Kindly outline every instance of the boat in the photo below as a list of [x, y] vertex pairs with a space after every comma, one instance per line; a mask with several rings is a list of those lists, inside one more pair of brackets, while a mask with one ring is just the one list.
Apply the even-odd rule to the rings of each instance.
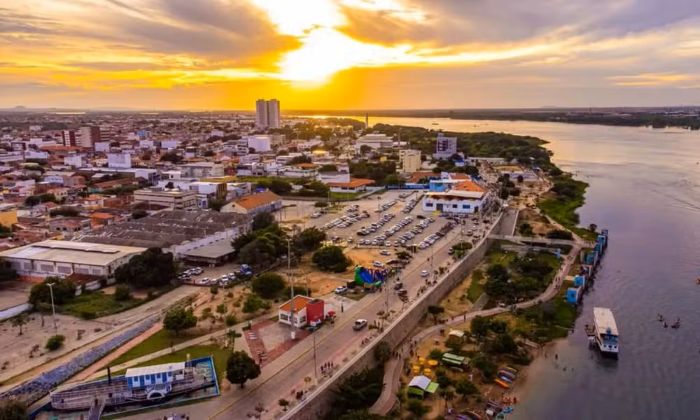
[[494, 380], [494, 383], [505, 389], [510, 389], [511, 385], [504, 381], [499, 378], [498, 378]]
[[518, 370], [510, 366], [504, 366], [506, 367], [502, 367], [501, 370], [507, 371], [517, 376]]
[[516, 380], [516, 375], [504, 369], [500, 369], [502, 370], [499, 370], [498, 375], [501, 376], [508, 378], [511, 382]]
[[211, 369], [197, 367], [188, 361], [147, 366], [127, 369], [124, 375], [112, 377], [108, 369], [108, 378], [100, 380], [76, 384], [71, 384], [60, 387], [50, 393], [51, 405], [52, 409], [60, 411], [92, 410], [98, 405], [100, 411], [107, 407], [134, 404], [148, 405], [158, 403], [170, 398], [213, 386], [215, 386], [215, 377]]
[[619, 352], [619, 335], [618, 330], [613, 313], [609, 308], [594, 307], [593, 312], [594, 318], [595, 332], [594, 339], [597, 346], [603, 354], [614, 355], [616, 356]]

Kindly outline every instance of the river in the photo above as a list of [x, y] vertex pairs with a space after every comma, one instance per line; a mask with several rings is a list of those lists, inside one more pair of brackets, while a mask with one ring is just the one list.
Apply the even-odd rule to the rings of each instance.
[[[531, 365], [521, 399], [512, 418], [518, 419], [700, 419], [700, 285], [695, 284], [700, 272], [700, 132], [696, 131], [518, 121], [482, 121], [420, 118], [370, 117], [370, 124], [383, 123], [463, 132], [492, 131], [535, 136], [548, 141], [547, 147], [554, 153], [553, 160], [558, 166], [590, 184], [584, 205], [579, 211], [582, 225], [593, 223], [610, 229], [610, 244], [593, 287], [585, 296], [573, 335], [553, 343], [548, 358], [538, 357]], [[614, 312], [621, 335], [621, 353], [617, 361], [604, 359], [588, 348], [583, 326], [592, 322], [593, 306], [610, 307]], [[656, 319], [659, 312], [669, 319], [681, 318], [681, 329], [664, 328]]]

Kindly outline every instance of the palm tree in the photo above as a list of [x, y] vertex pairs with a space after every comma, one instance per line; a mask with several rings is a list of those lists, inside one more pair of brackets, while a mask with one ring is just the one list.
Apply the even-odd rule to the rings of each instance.
[[28, 321], [26, 313], [20, 313], [19, 315], [15, 316], [12, 320], [12, 326], [15, 327], [19, 327], [19, 335], [20, 337], [23, 333], [22, 328]]

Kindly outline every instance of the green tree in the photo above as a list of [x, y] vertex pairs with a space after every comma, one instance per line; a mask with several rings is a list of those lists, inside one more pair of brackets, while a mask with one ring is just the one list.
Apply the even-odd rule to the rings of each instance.
[[183, 159], [183, 157], [179, 155], [176, 151], [169, 151], [162, 155], [161, 154], [160, 160], [163, 161], [167, 161], [176, 164], [180, 163]]
[[445, 346], [451, 350], [451, 352], [455, 353], [459, 353], [459, 352], [462, 348], [464, 344], [464, 341], [462, 337], [459, 337], [454, 335], [450, 335], [446, 340], [445, 342]]
[[11, 398], [6, 398], [0, 402], [0, 420], [25, 420], [28, 418], [26, 405], [21, 401], [17, 399]]
[[65, 338], [64, 336], [59, 334], [60, 335], [54, 335], [48, 338], [45, 348], [50, 351], [54, 351], [59, 349], [63, 344]]
[[317, 250], [312, 257], [312, 262], [322, 270], [325, 271], [329, 271], [339, 273], [345, 271], [352, 262], [349, 258], [344, 255], [342, 248], [332, 245], [328, 246], [325, 246]]
[[429, 305], [427, 309], [429, 314], [430, 313], [433, 317], [434, 323], [437, 323], [437, 319], [440, 314], [444, 313], [444, 311], [445, 311], [443, 307], [438, 305]]
[[220, 212], [222, 208], [226, 203], [226, 200], [223, 199], [211, 198], [208, 204], [210, 209], [214, 210], [212, 211]]
[[470, 381], [466, 379], [462, 379], [455, 384], [455, 391], [464, 398], [473, 395], [477, 395], [479, 392], [478, 388]]
[[242, 389], [248, 380], [257, 378], [261, 372], [260, 366], [245, 352], [241, 351], [234, 351], [229, 357], [227, 361], [226, 374], [226, 378], [233, 384], [238, 384]]
[[365, 369], [352, 375], [340, 383], [333, 391], [335, 398], [333, 405], [340, 412], [345, 412], [351, 410], [361, 410], [370, 407], [378, 398], [381, 393], [383, 386], [383, 369], [379, 368], [375, 369]]
[[501, 354], [512, 354], [516, 352], [518, 348], [517, 344], [514, 340], [511, 335], [506, 332], [497, 334], [495, 338], [490, 342], [488, 346], [488, 350], [490, 353]]
[[426, 406], [425, 406], [421, 400], [413, 399], [409, 399], [407, 406], [407, 410], [412, 413], [417, 417], [415, 418], [421, 418], [427, 414], [431, 410]]
[[17, 335], [21, 336], [23, 333], [22, 327], [28, 322], [28, 318], [26, 313], [22, 312], [11, 319], [11, 323], [13, 327], [19, 327], [19, 334]]
[[274, 244], [269, 240], [258, 238], [243, 246], [238, 253], [237, 260], [242, 263], [248, 264], [254, 266], [268, 266], [275, 262], [277, 258], [277, 253]]
[[305, 252], [309, 252], [318, 249], [323, 241], [326, 240], [326, 234], [322, 231], [315, 227], [312, 227], [305, 229], [296, 236], [294, 240], [294, 248], [301, 253]]
[[262, 212], [255, 215], [253, 219], [253, 223], [252, 226], [253, 230], [259, 230], [264, 229], [276, 222], [275, 219], [271, 213], [267, 212]]
[[474, 335], [480, 340], [487, 336], [489, 331], [490, 321], [488, 318], [480, 316], [475, 316], [472, 320], [470, 324], [470, 332]]
[[382, 365], [388, 361], [391, 357], [391, 347], [386, 341], [382, 341], [376, 345], [373, 351], [375, 360]]
[[264, 273], [256, 277], [252, 280], [252, 287], [253, 291], [262, 297], [267, 299], [271, 299], [277, 297], [281, 291], [285, 289], [286, 284], [282, 276], [276, 273], [268, 272], [269, 273]]
[[115, 278], [117, 282], [130, 284], [137, 288], [160, 287], [168, 284], [176, 277], [176, 266], [174, 262], [172, 253], [163, 253], [160, 248], [149, 248], [144, 252], [131, 258], [127, 263], [122, 265], [115, 270]]
[[167, 312], [164, 318], [163, 323], [165, 329], [172, 331], [177, 335], [182, 331], [196, 326], [197, 322], [197, 317], [194, 315], [192, 310], [179, 307], [171, 309]]
[[75, 298], [76, 286], [72, 281], [63, 279], [58, 277], [47, 277], [43, 282], [32, 286], [30, 291], [29, 302], [36, 307], [43, 308], [50, 307], [51, 303], [51, 291], [48, 285], [49, 283], [53, 283], [53, 297], [55, 305], [61, 305], [69, 302]]

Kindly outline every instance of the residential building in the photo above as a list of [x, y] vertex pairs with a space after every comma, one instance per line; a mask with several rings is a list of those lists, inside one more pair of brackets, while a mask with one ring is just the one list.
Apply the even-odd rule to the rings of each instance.
[[318, 175], [318, 165], [313, 164], [309, 163], [302, 163], [289, 166], [282, 167], [283, 176], [291, 178], [299, 178], [316, 179]]
[[256, 153], [267, 152], [272, 151], [271, 146], [272, 140], [270, 135], [253, 135], [247, 137], [247, 144], [248, 148], [254, 149]]
[[182, 176], [188, 178], [195, 178], [218, 177], [224, 176], [224, 168], [222, 164], [213, 162], [199, 162], [184, 164], [179, 166], [182, 172]]
[[280, 102], [276, 99], [267, 100], [261, 99], [256, 100], [256, 126], [263, 129], [272, 128], [280, 128]]
[[231, 212], [253, 216], [262, 212], [273, 212], [282, 208], [282, 199], [276, 194], [270, 191], [266, 191], [264, 192], [256, 193], [242, 197], [224, 206], [221, 211], [224, 212]]
[[111, 278], [118, 267], [126, 263], [134, 256], [144, 252], [147, 248], [121, 246], [69, 241], [48, 240], [0, 252], [0, 258], [8, 262], [19, 275], [44, 278], [50, 276], [68, 276], [74, 273], [105, 278]]
[[448, 159], [457, 153], [457, 137], [447, 137], [442, 133], [438, 133], [436, 140], [436, 149], [434, 157], [441, 160]]
[[132, 167], [131, 158], [131, 154], [122, 152], [118, 153], [108, 153], [107, 157], [108, 161], [108, 167], [111, 168], [124, 169], [128, 169]]
[[[487, 206], [490, 199], [489, 192], [479, 185], [472, 181], [467, 180], [463, 180], [454, 184], [444, 183], [440, 185], [445, 186], [444, 191], [434, 191], [428, 192], [422, 202], [422, 210], [429, 212], [438, 211], [444, 213], [471, 214], [477, 213]], [[451, 185], [451, 189], [447, 187]]]
[[399, 168], [398, 168], [401, 173], [411, 173], [419, 171], [421, 167], [421, 150], [410, 150], [400, 149], [399, 152]]
[[71, 130], [62, 130], [61, 133], [62, 144], [65, 146], [76, 146], [77, 144], [76, 135], [75, 131]]
[[101, 132], [99, 126], [85, 126], [80, 128], [79, 133], [78, 141], [77, 145], [81, 147], [90, 149], [94, 148], [94, 144], [101, 141]]
[[80, 234], [91, 230], [91, 219], [86, 217], [58, 217], [48, 221], [48, 223], [50, 232], [61, 235], [65, 239], [70, 239]]
[[0, 204], [0, 225], [1, 225], [7, 228], [11, 228], [15, 224], [18, 222], [17, 210], [17, 206], [14, 204]]
[[184, 210], [197, 208], [197, 193], [193, 191], [176, 189], [170, 190], [165, 190], [161, 188], [146, 188], [134, 191], [134, 201], [163, 206], [170, 209], [177, 210]]

